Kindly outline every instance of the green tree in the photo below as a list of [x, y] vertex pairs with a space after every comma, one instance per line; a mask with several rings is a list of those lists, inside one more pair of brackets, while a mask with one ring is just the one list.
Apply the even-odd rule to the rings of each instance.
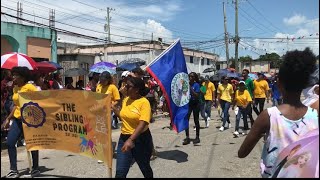
[[264, 55], [259, 55], [261, 56], [257, 59], [260, 61], [268, 61], [270, 64], [270, 68], [279, 68], [282, 62], [282, 58], [276, 53], [267, 53]]
[[251, 62], [253, 60], [251, 56], [247, 55], [248, 56], [243, 56], [239, 58], [239, 61], [242, 62]]

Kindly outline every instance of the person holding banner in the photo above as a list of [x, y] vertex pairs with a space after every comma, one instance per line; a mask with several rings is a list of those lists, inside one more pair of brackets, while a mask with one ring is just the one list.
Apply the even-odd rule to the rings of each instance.
[[[10, 172], [5, 176], [8, 178], [19, 178], [19, 173], [17, 167], [17, 155], [16, 144], [19, 138], [23, 133], [22, 123], [21, 116], [21, 112], [20, 110], [21, 106], [19, 103], [19, 94], [17, 93], [24, 92], [37, 91], [37, 89], [34, 85], [27, 83], [30, 79], [31, 76], [30, 71], [27, 67], [13, 67], [12, 70], [13, 77], [13, 81], [15, 85], [13, 91], [13, 96], [12, 98], [14, 103], [14, 107], [12, 111], [7, 118], [5, 122], [4, 127], [5, 129], [9, 124], [10, 120], [13, 116], [13, 121], [8, 133], [7, 140], [8, 151], [10, 162]], [[33, 177], [41, 173], [38, 169], [39, 165], [39, 151], [31, 151], [32, 157], [32, 162], [33, 164], [30, 176], [31, 175]]]
[[146, 88], [144, 82], [141, 78], [133, 77], [129, 77], [127, 81], [126, 88], [128, 97], [124, 98], [122, 105], [122, 109], [118, 106], [113, 105], [112, 108], [116, 114], [122, 121], [123, 126], [121, 128], [121, 132], [118, 143], [117, 151], [116, 178], [126, 178], [130, 168], [133, 158], [134, 158], [138, 165], [145, 178], [153, 178], [153, 173], [152, 169], [150, 165], [150, 160], [153, 148], [152, 137], [149, 127], [150, 122], [151, 118], [151, 107], [149, 101], [143, 96]]
[[[200, 131], [199, 117], [200, 111], [200, 104], [199, 99], [200, 91], [200, 87], [198, 75], [194, 72], [191, 72], [189, 75], [190, 91], [191, 97], [189, 103], [188, 120], [190, 120], [191, 113], [193, 112], [195, 126], [196, 128], [196, 137], [194, 141], [192, 142], [195, 144], [200, 143], [200, 137], [199, 139]], [[186, 137], [183, 142], [183, 145], [186, 145], [190, 143], [189, 132], [189, 126], [185, 131], [186, 133]]]

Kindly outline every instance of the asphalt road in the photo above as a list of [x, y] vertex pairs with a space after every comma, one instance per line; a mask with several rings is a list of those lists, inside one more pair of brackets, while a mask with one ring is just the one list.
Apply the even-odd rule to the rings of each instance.
[[[238, 177], [243, 178], [257, 178], [261, 177], [259, 171], [259, 163], [263, 145], [261, 140], [250, 154], [244, 159], [237, 158], [237, 152], [245, 137], [234, 138], [233, 134], [235, 123], [235, 113], [230, 109], [232, 128], [221, 132], [217, 129], [221, 126], [221, 122], [218, 118], [216, 109], [212, 108], [212, 117], [209, 128], [204, 128], [206, 121], [200, 121], [201, 130], [200, 133], [200, 144], [194, 145], [193, 143], [183, 146], [182, 142], [185, 137], [184, 131], [178, 134], [168, 128], [169, 122], [169, 118], [161, 116], [157, 117], [155, 122], [150, 125], [151, 130], [155, 146], [158, 153], [158, 158], [154, 159], [151, 163], [155, 178], [194, 178], [198, 177], [209, 178], [215, 178], [219, 177], [224, 178], [234, 178]], [[40, 152], [40, 161], [41, 177], [54, 177], [58, 178], [71, 177], [82, 178], [91, 177], [96, 178], [109, 177], [107, 169], [103, 164], [99, 164], [96, 160], [74, 154], [68, 152], [52, 150], [44, 150]], [[24, 147], [18, 147], [18, 168], [22, 176], [26, 173], [26, 169], [28, 166], [27, 155]], [[9, 160], [7, 150], [1, 150], [1, 177], [5, 176], [9, 171]], [[134, 178], [144, 177], [143, 176], [136, 162], [130, 170], [127, 177]], [[112, 131], [112, 140], [117, 143], [120, 132], [120, 129]], [[195, 132], [192, 127], [194, 123], [192, 118], [190, 121], [190, 139], [195, 138]], [[112, 177], [114, 177], [115, 171], [116, 159], [113, 159], [113, 168]]]

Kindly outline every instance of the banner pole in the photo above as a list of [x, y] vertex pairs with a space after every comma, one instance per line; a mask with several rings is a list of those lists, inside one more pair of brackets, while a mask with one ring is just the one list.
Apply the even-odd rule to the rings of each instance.
[[108, 167], [108, 171], [109, 177], [107, 178], [112, 178], [112, 167]]
[[31, 159], [30, 154], [31, 152], [27, 150], [27, 155], [29, 167], [29, 172], [30, 174], [32, 170]]

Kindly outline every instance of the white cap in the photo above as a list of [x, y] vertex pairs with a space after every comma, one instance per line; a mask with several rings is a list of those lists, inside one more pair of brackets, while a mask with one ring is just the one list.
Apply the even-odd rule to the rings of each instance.
[[128, 71], [124, 71], [121, 76], [122, 77], [126, 77], [131, 73]]
[[245, 81], [240, 81], [239, 84], [243, 83], [244, 85], [245, 83]]

